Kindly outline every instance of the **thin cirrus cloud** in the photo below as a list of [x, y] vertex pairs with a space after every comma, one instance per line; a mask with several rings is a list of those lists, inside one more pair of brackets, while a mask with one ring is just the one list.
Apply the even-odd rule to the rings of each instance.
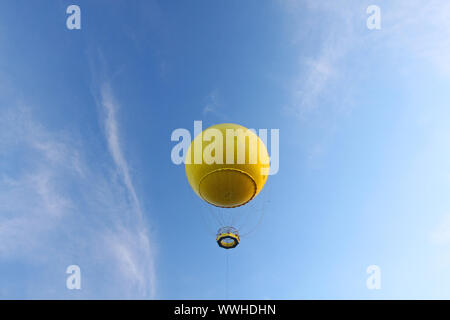
[[307, 152], [314, 163], [326, 154], [343, 117], [351, 113], [354, 109], [364, 107], [360, 102], [361, 83], [366, 82], [379, 72], [372, 65], [389, 64], [388, 70], [403, 78], [405, 83], [412, 81], [420, 81], [421, 77], [414, 74], [423, 70], [438, 75], [450, 76], [450, 21], [447, 14], [450, 10], [450, 2], [441, 0], [431, 0], [425, 5], [417, 0], [399, 2], [383, 1], [377, 4], [381, 10], [381, 30], [369, 30], [366, 24], [368, 17], [367, 9], [373, 2], [340, 1], [288, 0], [279, 3], [290, 26], [287, 30], [295, 60], [292, 74], [286, 82], [287, 101], [283, 110], [314, 130], [314, 139]]
[[223, 121], [228, 121], [229, 117], [223, 112], [222, 111], [223, 104], [221, 103], [220, 98], [219, 89], [215, 89], [209, 93], [206, 97], [205, 100], [205, 104], [202, 111], [202, 114], [204, 117], [211, 116], [217, 117]]
[[[298, 50], [297, 66], [294, 66], [295, 73], [288, 84], [288, 89], [291, 93], [291, 103], [286, 107], [286, 111], [294, 114], [300, 119], [305, 120], [313, 113], [319, 111], [319, 107], [324, 100], [336, 100], [343, 97], [340, 83], [346, 82], [345, 75], [342, 71], [344, 67], [342, 61], [355, 45], [355, 24], [358, 20], [355, 12], [348, 3], [305, 1], [290, 0], [280, 3], [291, 23], [290, 34], [292, 50]], [[318, 44], [305, 51], [304, 43], [315, 43]]]
[[[106, 129], [105, 136], [113, 162], [105, 171], [104, 166], [85, 160], [90, 151], [83, 147], [82, 141], [66, 133], [51, 132], [33, 118], [31, 108], [25, 107], [3, 108], [0, 113], [1, 158], [0, 187], [0, 260], [5, 261], [21, 261], [28, 266], [34, 266], [46, 273], [37, 278], [28, 292], [34, 298], [63, 297], [70, 294], [65, 287], [65, 268], [71, 264], [79, 264], [82, 274], [82, 289], [78, 295], [88, 298], [151, 298], [155, 296], [154, 248], [129, 171], [127, 162], [120, 147], [120, 139], [115, 112], [118, 107], [110, 90], [101, 91], [101, 104], [107, 115], [102, 121]], [[22, 278], [20, 274], [10, 274], [8, 286], [14, 283], [20, 284]]]
[[396, 51], [402, 56], [412, 56], [422, 60], [431, 64], [437, 72], [450, 76], [450, 62], [448, 58], [450, 51], [450, 21], [447, 14], [450, 10], [450, 2], [443, 0], [430, 0], [424, 5], [423, 1], [415, 0], [410, 1], [388, 3], [385, 10], [381, 6], [382, 12], [383, 29], [385, 30], [380, 36], [379, 42], [384, 42], [386, 48]]
[[105, 134], [110, 152], [114, 161], [116, 168], [120, 175], [127, 191], [127, 196], [132, 205], [127, 219], [131, 218], [135, 221], [131, 229], [126, 229], [122, 227], [121, 221], [116, 225], [117, 229], [121, 231], [126, 241], [122, 241], [123, 239], [115, 234], [111, 234], [111, 239], [112, 247], [117, 257], [121, 262], [120, 267], [136, 284], [143, 293], [150, 292], [152, 297], [155, 293], [155, 279], [153, 257], [153, 249], [151, 245], [151, 241], [146, 226], [140, 202], [130, 175], [128, 164], [120, 146], [120, 140], [118, 126], [116, 116], [119, 105], [113, 94], [110, 84], [106, 82], [101, 85], [101, 105], [106, 115], [104, 123], [105, 130]]
[[32, 254], [35, 247], [39, 246], [39, 236], [43, 235], [56, 225], [64, 214], [72, 209], [74, 205], [71, 200], [63, 191], [56, 177], [58, 172], [60, 177], [69, 175], [79, 169], [76, 164], [76, 154], [66, 149], [64, 143], [53, 138], [40, 126], [31, 119], [30, 110], [21, 106], [14, 109], [2, 109], [0, 120], [0, 130], [2, 138], [0, 145], [2, 156], [2, 170], [0, 178], [0, 208], [2, 212], [0, 224], [0, 254], [4, 257]]
[[[450, 76], [450, 21], [447, 14], [450, 9], [450, 2], [441, 0], [430, 0], [425, 6], [422, 1], [415, 0], [404, 2], [379, 2], [381, 13], [381, 30], [367, 30], [366, 21], [369, 16], [366, 11], [371, 2], [363, 3], [351, 1], [311, 1], [289, 0], [290, 1], [279, 1], [287, 16], [293, 21], [290, 30], [293, 48], [298, 48], [298, 62], [296, 75], [290, 81], [291, 103], [286, 109], [302, 119], [307, 118], [313, 112], [320, 111], [325, 100], [329, 108], [342, 103], [343, 98], [347, 104], [351, 100], [352, 90], [357, 86], [359, 77], [369, 76], [364, 58], [371, 50], [380, 53], [380, 59], [388, 57], [395, 59], [398, 68], [408, 70], [413, 58], [420, 63], [431, 64], [435, 71]], [[305, 52], [303, 43], [318, 43], [309, 51]], [[329, 113], [329, 109], [323, 111]]]
[[444, 217], [437, 227], [432, 231], [431, 236], [431, 242], [437, 245], [449, 245], [450, 243], [450, 214], [449, 214], [445, 216]]

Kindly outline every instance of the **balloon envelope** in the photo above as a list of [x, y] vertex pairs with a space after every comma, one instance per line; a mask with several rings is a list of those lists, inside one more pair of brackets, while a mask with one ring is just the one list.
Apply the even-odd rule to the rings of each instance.
[[243, 205], [252, 200], [261, 190], [266, 182], [270, 164], [267, 149], [261, 139], [252, 131], [237, 124], [226, 123], [212, 126], [206, 129], [193, 140], [186, 154], [185, 168], [188, 181], [197, 195], [207, 202], [218, 207], [231, 208]]

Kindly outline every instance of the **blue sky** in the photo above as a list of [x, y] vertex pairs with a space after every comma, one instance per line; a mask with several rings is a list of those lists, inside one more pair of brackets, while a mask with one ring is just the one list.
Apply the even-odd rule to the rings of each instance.
[[[34, 2], [19, 0], [0, 3], [0, 298], [55, 298], [222, 299], [337, 299], [450, 298], [450, 161], [450, 59], [450, 4], [445, 1], [295, 1], [59, 1]], [[203, 120], [203, 127], [229, 121], [253, 128], [280, 129], [280, 171], [271, 177], [257, 202], [267, 201], [263, 223], [234, 250], [228, 253], [217, 247], [213, 236], [204, 230], [202, 216], [209, 209], [190, 189], [182, 166], [175, 166], [170, 159], [172, 131], [180, 127], [193, 131], [193, 120]], [[72, 3], [81, 6], [82, 30], [66, 29], [66, 8]], [[66, 267], [73, 264], [81, 267], [82, 290], [66, 289]], [[366, 8], [374, 3], [381, 8], [381, 30], [368, 30]], [[381, 290], [367, 290], [367, 266], [378, 265], [381, 271]], [[229, 289], [225, 289], [226, 253], [229, 259]]]

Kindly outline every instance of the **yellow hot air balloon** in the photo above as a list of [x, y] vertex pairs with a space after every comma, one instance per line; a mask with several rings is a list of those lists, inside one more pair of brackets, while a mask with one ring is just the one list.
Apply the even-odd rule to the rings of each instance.
[[[185, 167], [187, 178], [191, 187], [198, 196], [208, 203], [217, 207], [226, 208], [235, 208], [246, 204], [257, 196], [266, 183], [270, 166], [267, 149], [262, 140], [251, 130], [239, 125], [230, 123], [225, 123], [212, 126], [206, 129], [193, 140], [186, 154]], [[218, 231], [217, 240], [220, 246], [226, 248], [234, 248], [239, 242], [239, 235], [237, 230], [231, 226], [225, 226]]]

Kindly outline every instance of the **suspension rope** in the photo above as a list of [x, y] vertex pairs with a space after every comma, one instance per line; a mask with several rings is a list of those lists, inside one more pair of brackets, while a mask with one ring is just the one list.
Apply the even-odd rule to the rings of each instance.
[[217, 221], [213, 218], [214, 216], [215, 215], [211, 214], [210, 209], [208, 206], [203, 206], [199, 208], [201, 220], [202, 220], [204, 228], [210, 236], [211, 235], [215, 235], [216, 233], [217, 225]]
[[254, 232], [261, 226], [263, 219], [264, 221], [265, 211], [266, 213], [265, 207], [267, 203], [267, 202], [271, 202], [269, 200], [265, 202], [264, 201], [263, 205], [259, 219], [256, 225], [250, 230], [243, 234], [239, 236], [241, 237], [245, 237]]
[[229, 270], [229, 256], [228, 249], [225, 254], [226, 254], [226, 270], [225, 293], [225, 299], [228, 300], [228, 292]]

